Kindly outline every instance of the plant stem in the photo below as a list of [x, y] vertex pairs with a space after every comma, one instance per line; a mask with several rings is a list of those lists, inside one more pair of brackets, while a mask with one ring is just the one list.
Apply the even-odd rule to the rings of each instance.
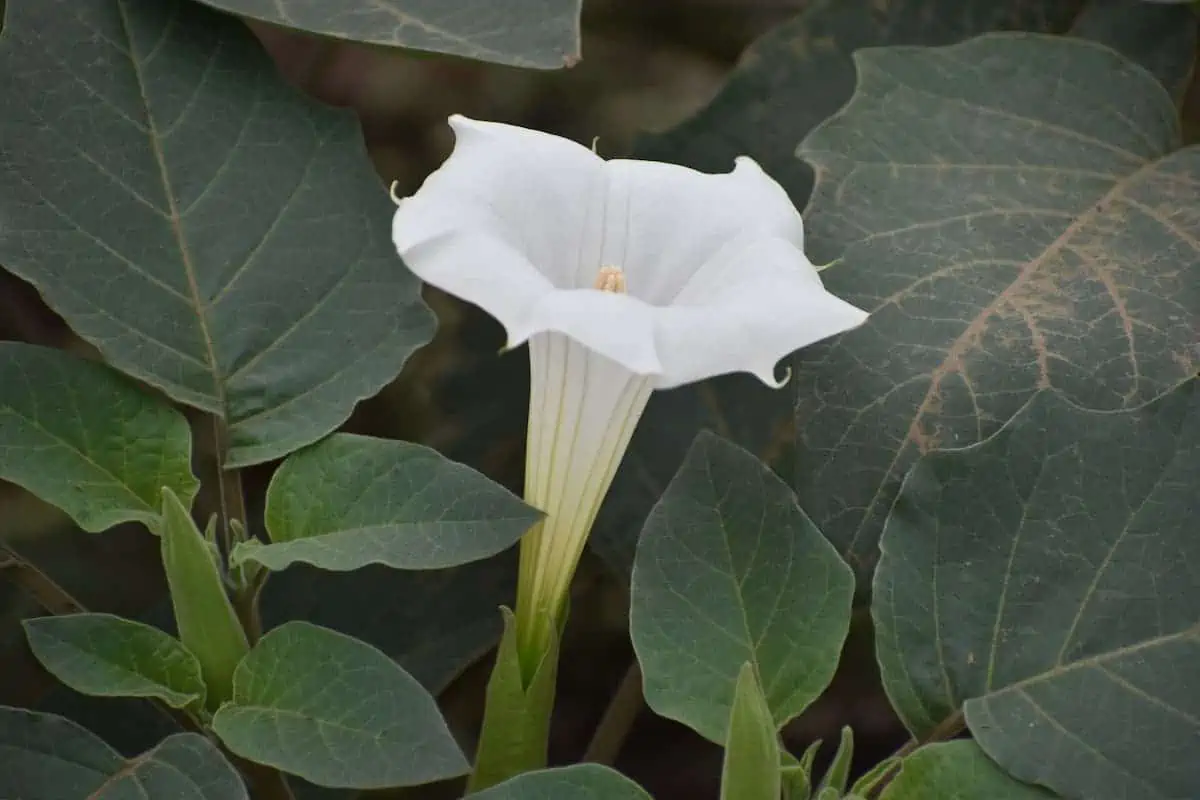
[[252, 648], [262, 636], [262, 624], [259, 609], [259, 597], [269, 575], [269, 571], [263, 568], [255, 576], [249, 586], [234, 593], [232, 600], [235, 612], [246, 634], [248, 642]]
[[584, 754], [583, 761], [609, 765], [614, 763], [643, 706], [642, 679], [639, 662], [634, 658], [607, 707]]
[[14, 571], [13, 582], [28, 593], [47, 611], [54, 615], [59, 615], [85, 612], [86, 608], [69, 593], [42, 571], [5, 545], [0, 544], [0, 570], [8, 569]]
[[[244, 532], [249, 530], [245, 502], [245, 497], [240, 471], [225, 469], [224, 465], [229, 443], [228, 432], [223, 420], [217, 416], [213, 416], [213, 435], [217, 464], [217, 482], [220, 512], [221, 543], [226, 564], [239, 536], [235, 532], [235, 524]], [[248, 642], [252, 647], [261, 638], [262, 626], [258, 605], [261, 590], [269, 574], [263, 569], [249, 587], [242, 588], [235, 592], [232, 599], [234, 610], [245, 632]]]
[[285, 774], [276, 769], [240, 758], [235, 758], [244, 773], [250, 780], [252, 797], [256, 800], [295, 800], [295, 796], [290, 787]]
[[216, 458], [218, 498], [220, 507], [222, 543], [226, 558], [234, 545], [232, 521], [236, 520], [244, 526], [248, 525], [241, 477], [239, 470], [226, 470], [224, 464], [228, 448], [229, 436], [223, 420], [216, 416], [212, 416], [214, 449]]
[[[943, 720], [924, 737], [911, 739], [892, 755], [901, 760], [911, 754], [920, 747], [930, 743], [948, 740], [957, 735], [965, 729], [965, 717], [961, 708]], [[900, 771], [901, 765], [899, 761], [875, 786], [870, 795], [872, 799], [877, 798]]]

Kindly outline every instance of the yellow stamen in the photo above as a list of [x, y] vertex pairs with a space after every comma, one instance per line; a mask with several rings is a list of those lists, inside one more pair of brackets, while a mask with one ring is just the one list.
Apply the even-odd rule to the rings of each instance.
[[613, 266], [604, 266], [600, 270], [595, 281], [594, 286], [596, 290], [613, 293], [623, 294], [627, 292], [625, 277], [623, 272], [619, 267]]
[[389, 190], [389, 194], [394, 203], [399, 206], [403, 198], [398, 196], [397, 191], [398, 181], [393, 181], [390, 185]]

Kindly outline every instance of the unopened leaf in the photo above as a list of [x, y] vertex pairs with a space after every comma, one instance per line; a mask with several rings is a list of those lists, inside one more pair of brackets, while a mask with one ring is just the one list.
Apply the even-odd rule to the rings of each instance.
[[[66, 512], [85, 531], [100, 532], [122, 522], [139, 521], [157, 529], [160, 488], [169, 485], [189, 505], [199, 486], [191, 470], [191, 437], [186, 419], [162, 399], [146, 391], [108, 367], [52, 349], [14, 342], [0, 342], [0, 478], [16, 483]], [[5, 235], [0, 213], [0, 241]]]
[[854, 749], [852, 729], [848, 726], [843, 726], [840, 736], [837, 750], [831, 763], [821, 781], [821, 788], [832, 788], [840, 795], [845, 792], [852, 762]]
[[782, 788], [778, 734], [774, 720], [756, 676], [753, 664], [747, 661], [739, 672], [724, 747], [724, 757], [721, 784], [721, 800], [779, 800]]
[[779, 727], [803, 711], [826, 688], [835, 671], [850, 622], [854, 575], [799, 507], [792, 492], [768, 468], [740, 447], [703, 432], [647, 521], [639, 543], [632, 580], [631, 635], [643, 671], [646, 700], [657, 713], [685, 723], [714, 742], [724, 742], [739, 673], [745, 662], [754, 663], [775, 722]]
[[235, 671], [249, 649], [248, 639], [232, 605], [218, 562], [219, 556], [197, 527], [189, 511], [168, 488], [163, 490], [163, 528], [160, 551], [176, 625], [180, 640], [199, 662], [205, 685], [207, 706], [211, 710], [228, 700], [232, 692]]

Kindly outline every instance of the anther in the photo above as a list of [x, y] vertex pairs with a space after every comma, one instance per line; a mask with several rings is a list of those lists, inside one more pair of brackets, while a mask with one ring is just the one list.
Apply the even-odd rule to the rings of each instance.
[[624, 273], [619, 267], [613, 266], [605, 266], [600, 269], [593, 287], [599, 291], [622, 294], [626, 293], [626, 283]]

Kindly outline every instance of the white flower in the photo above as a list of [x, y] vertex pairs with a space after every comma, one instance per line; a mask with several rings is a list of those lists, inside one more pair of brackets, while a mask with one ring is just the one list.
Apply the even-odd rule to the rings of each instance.
[[866, 313], [828, 293], [803, 251], [803, 222], [783, 189], [749, 158], [737, 158], [732, 173], [709, 175], [666, 163], [604, 159], [577, 143], [537, 131], [454, 116], [449, 120], [457, 138], [453, 153], [413, 196], [399, 201], [392, 232], [399, 254], [419, 278], [492, 314], [506, 329], [509, 348], [530, 342], [531, 386], [525, 499], [548, 514], [544, 523], [523, 539], [517, 616], [522, 652], [535, 652], [551, 636], [586, 537], [651, 392], [734, 372], [749, 372], [774, 387], [777, 362], [794, 350], [862, 324]]

